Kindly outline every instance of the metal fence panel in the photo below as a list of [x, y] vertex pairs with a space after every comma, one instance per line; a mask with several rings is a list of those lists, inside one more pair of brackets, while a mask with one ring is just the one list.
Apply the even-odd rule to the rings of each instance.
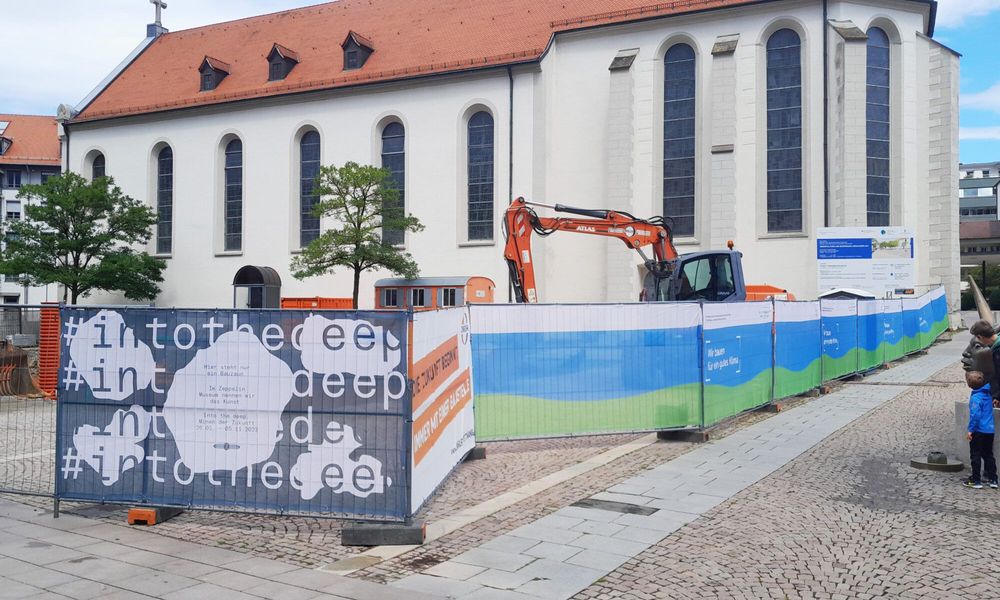
[[855, 373], [858, 369], [858, 313], [856, 300], [820, 300], [823, 340], [823, 380], [828, 381]]
[[64, 499], [296, 513], [303, 512], [377, 519], [404, 519], [408, 515], [409, 390], [406, 382], [407, 314], [342, 311], [267, 311], [63, 308], [57, 449], [56, 498]]
[[773, 397], [777, 399], [805, 392], [820, 385], [822, 380], [821, 371], [822, 354], [821, 343], [820, 307], [819, 302], [789, 302], [779, 301], [774, 304], [775, 312], [775, 387]]
[[703, 339], [704, 407], [704, 427], [749, 409], [769, 403], [773, 396], [773, 307], [770, 301], [741, 303], [703, 304], [702, 308], [704, 319]]
[[885, 360], [885, 353], [883, 341], [884, 329], [880, 312], [881, 306], [877, 300], [864, 300], [858, 302], [858, 371], [866, 371], [883, 364]]
[[473, 328], [473, 369], [476, 389], [475, 414], [477, 439], [488, 440], [691, 427], [700, 425], [700, 312], [697, 304], [629, 304], [625, 305], [472, 305], [471, 309]]

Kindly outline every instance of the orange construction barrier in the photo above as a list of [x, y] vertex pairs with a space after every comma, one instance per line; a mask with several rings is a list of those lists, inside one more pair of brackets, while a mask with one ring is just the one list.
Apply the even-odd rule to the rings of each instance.
[[291, 298], [281, 298], [281, 309], [345, 309], [349, 310], [353, 309], [353, 302], [352, 298], [312, 297], [295, 297]]
[[61, 327], [58, 303], [45, 303], [54, 305], [41, 308], [41, 318], [39, 334], [38, 381], [41, 391], [55, 401], [57, 391], [60, 356], [60, 331]]

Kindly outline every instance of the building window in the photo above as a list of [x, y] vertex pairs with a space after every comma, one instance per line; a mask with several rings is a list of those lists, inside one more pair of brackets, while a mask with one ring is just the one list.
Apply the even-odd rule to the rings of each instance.
[[225, 146], [225, 166], [224, 251], [240, 251], [242, 247], [243, 175], [242, 144], [240, 139], [234, 139]]
[[398, 289], [394, 288], [382, 289], [382, 307], [399, 307], [398, 293]]
[[200, 86], [200, 91], [211, 91], [216, 89], [230, 72], [231, 68], [229, 64], [206, 56], [199, 67], [201, 85]]
[[890, 225], [890, 46], [887, 34], [881, 28], [873, 27], [868, 31], [867, 54], [867, 127], [866, 131], [867, 161], [867, 224], [874, 227]]
[[355, 50], [348, 50], [345, 54], [345, 69], [356, 69], [360, 67], [359, 51]]
[[6, 220], [21, 220], [21, 204], [20, 200], [8, 200], [6, 203]]
[[15, 295], [4, 295], [3, 298], [3, 304], [19, 304], [19, 296]]
[[[382, 144], [381, 159], [382, 167], [390, 172], [393, 186], [399, 194], [394, 205], [383, 207], [383, 214], [388, 217], [395, 218], [402, 218], [405, 214], [405, 131], [403, 125], [397, 121], [386, 125], [382, 132]], [[384, 243], [395, 245], [400, 245], [404, 243], [404, 230], [383, 228], [382, 237]]]
[[982, 172], [982, 176], [983, 178], [987, 178], [990, 177], [990, 171], [988, 170], [983, 170]]
[[782, 29], [772, 34], [767, 43], [767, 232], [797, 232], [803, 230], [802, 173], [802, 153], [801, 42], [797, 33], [789, 29]]
[[426, 290], [422, 288], [414, 288], [410, 290], [410, 307], [423, 307], [427, 306], [426, 301]]
[[46, 172], [41, 174], [41, 183], [44, 184], [53, 176], [57, 174], [53, 173], [50, 173]]
[[965, 174], [965, 178], [972, 178], [974, 175], [974, 171], [966, 171]]
[[172, 149], [168, 145], [160, 150], [157, 159], [157, 243], [156, 250], [158, 254], [170, 254], [172, 250], [172, 206], [173, 160]]
[[468, 198], [468, 240], [491, 240], [493, 236], [494, 162], [494, 119], [488, 112], [480, 111], [471, 116], [468, 125], [468, 142], [467, 146], [468, 178], [467, 188]]
[[6, 172], [6, 187], [12, 189], [16, 189], [21, 187], [21, 172], [16, 170], [10, 170]]
[[672, 219], [674, 236], [692, 237], [695, 232], [695, 98], [696, 94], [695, 53], [688, 44], [675, 44], [665, 54], [664, 82], [663, 161], [663, 215]]
[[318, 199], [315, 190], [316, 179], [319, 174], [320, 166], [320, 135], [315, 131], [308, 131], [302, 137], [300, 143], [300, 247], [304, 247], [320, 236], [320, 217], [312, 213]]
[[99, 153], [94, 158], [92, 164], [92, 180], [95, 180], [106, 175], [105, 170], [105, 159], [104, 155]]
[[457, 288], [443, 288], [441, 291], [441, 301], [440, 305], [447, 307], [452, 307], [457, 305]]

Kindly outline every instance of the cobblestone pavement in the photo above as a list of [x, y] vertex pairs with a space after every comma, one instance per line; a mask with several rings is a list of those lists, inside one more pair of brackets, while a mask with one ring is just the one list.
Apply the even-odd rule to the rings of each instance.
[[[759, 518], [764, 540], [746, 540], [739, 573], [764, 571], [767, 577], [791, 577], [796, 581], [817, 571], [830, 573], [819, 593], [865, 591], [865, 587], [846, 588], [839, 569], [855, 549], [833, 529], [829, 564], [815, 563], [809, 552], [813, 533], [801, 524], [810, 515], [827, 515], [825, 495], [814, 496], [788, 510], [781, 498], [769, 497], [749, 511], [743, 501], [743, 490], [767, 489], [771, 475], [846, 426], [910, 389], [910, 383], [921, 382], [951, 363], [964, 342], [956, 341], [932, 349], [929, 353], [868, 378], [863, 385], [850, 385], [801, 409], [786, 412], [623, 481], [591, 496], [592, 500], [626, 503], [630, 510], [566, 507], [497, 536], [450, 559], [397, 581], [391, 585], [458, 598], [567, 598], [583, 590], [584, 597], [711, 597], [716, 579], [737, 580], [732, 587], [721, 590], [720, 597], [757, 597], [770, 594], [780, 598], [797, 591], [794, 587], [767, 589], [754, 580], [739, 579], [726, 572], [733, 553], [723, 537], [698, 538], [707, 554], [694, 561], [696, 571], [714, 560], [715, 569], [701, 579], [675, 575], [676, 567], [656, 564], [653, 557], [686, 562], [688, 556], [671, 548], [672, 534], [693, 530], [692, 521], [704, 526], [702, 517], [714, 516], [720, 505], [732, 508], [734, 517], [722, 526], [731, 536], [743, 533], [742, 517]], [[759, 552], [767, 541], [788, 550], [775, 558]], [[861, 489], [861, 499], [884, 496], [882, 489]], [[773, 520], [791, 523], [790, 529], [774, 536]], [[918, 383], [917, 389], [947, 389], [947, 383]], [[874, 527], [866, 521], [857, 526], [860, 536]], [[901, 549], [891, 544], [882, 551], [895, 556]], [[802, 485], [812, 477], [794, 480], [791, 491]], [[687, 593], [673, 589], [684, 582], [689, 585]], [[849, 479], [839, 472], [820, 476]], [[905, 432], [905, 418], [895, 426]], [[850, 566], [866, 570], [864, 561]], [[942, 424], [950, 430], [950, 416]]]
[[958, 366], [951, 366], [832, 436], [779, 471], [641, 553], [580, 594], [576, 598], [827, 598], [1000, 598], [1000, 574], [996, 569], [1000, 548], [996, 525], [1000, 512], [1000, 491], [964, 489], [958, 484], [962, 474], [933, 473], [909, 468], [909, 459], [939, 448], [953, 455], [953, 400], [967, 395]]

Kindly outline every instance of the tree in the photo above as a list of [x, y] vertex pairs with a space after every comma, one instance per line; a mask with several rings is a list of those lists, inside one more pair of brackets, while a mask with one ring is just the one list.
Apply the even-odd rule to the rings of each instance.
[[151, 227], [158, 221], [155, 211], [126, 195], [106, 176], [89, 182], [75, 172], [49, 178], [40, 185], [25, 185], [21, 189], [17, 197], [38, 203], [26, 203], [23, 220], [7, 220], [5, 226], [6, 248], [0, 252], [0, 274], [21, 276], [27, 285], [60, 284], [64, 286], [64, 300], [75, 304], [80, 297], [94, 291], [121, 291], [127, 299], [138, 300], [154, 298], [158, 293], [165, 262], [136, 249], [145, 247], [151, 236]]
[[336, 224], [310, 243], [290, 262], [294, 277], [301, 279], [333, 272], [338, 267], [349, 267], [353, 272], [353, 307], [358, 308], [360, 274], [369, 269], [383, 268], [406, 278], [415, 278], [419, 273], [419, 267], [408, 253], [382, 239], [382, 230], [419, 232], [424, 228], [415, 217], [407, 216], [399, 203], [399, 196], [388, 169], [348, 162], [341, 167], [331, 166], [322, 167], [316, 181], [315, 194], [322, 199], [312, 209], [316, 216], [329, 218]]

